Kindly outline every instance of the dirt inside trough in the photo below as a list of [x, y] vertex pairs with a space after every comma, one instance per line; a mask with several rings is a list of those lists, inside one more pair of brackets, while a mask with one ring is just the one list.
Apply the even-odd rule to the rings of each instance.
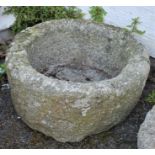
[[76, 82], [86, 82], [97, 81], [104, 80], [112, 77], [109, 75], [104, 71], [100, 69], [93, 67], [82, 65], [81, 66], [77, 66], [73, 64], [60, 64], [58, 65], [52, 65], [42, 71], [43, 74], [49, 77], [52, 77], [61, 80]]
[[[152, 105], [146, 102], [145, 99], [150, 92], [155, 88], [155, 59], [151, 58], [151, 71], [142, 95], [139, 101], [134, 109], [128, 117], [122, 122], [108, 131], [107, 132], [103, 132], [99, 134], [86, 137], [85, 139], [80, 142], [74, 143], [60, 143], [55, 140], [29, 128], [21, 119], [16, 112], [11, 101], [10, 88], [8, 83], [6, 77], [1, 81], [0, 96], [0, 149], [13, 148], [38, 148], [43, 149], [41, 148], [58, 149], [70, 149], [74, 148], [83, 149], [87, 148], [92, 149], [92, 148], [101, 149], [115, 149], [113, 148], [122, 149], [132, 149], [137, 148], [137, 134], [140, 125], [143, 121], [145, 117], [147, 112], [151, 109]], [[96, 70], [91, 70], [91, 72], [96, 72]], [[5, 61], [1, 58], [1, 62]], [[102, 77], [100, 73], [98, 75]]]

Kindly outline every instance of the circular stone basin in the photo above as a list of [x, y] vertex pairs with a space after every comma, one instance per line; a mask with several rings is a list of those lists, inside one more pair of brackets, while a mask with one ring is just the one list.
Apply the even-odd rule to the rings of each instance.
[[33, 129], [37, 130], [62, 142], [68, 141], [73, 142], [82, 140], [85, 136], [98, 133], [107, 130], [121, 121], [128, 115], [135, 105], [141, 95], [144, 86], [150, 69], [149, 58], [143, 46], [136, 41], [129, 33], [120, 28], [103, 24], [96, 24], [88, 21], [72, 20], [55, 20], [39, 24], [33, 27], [27, 29], [18, 34], [12, 44], [6, 59], [8, 77], [11, 87], [12, 100], [17, 112], [25, 123]]

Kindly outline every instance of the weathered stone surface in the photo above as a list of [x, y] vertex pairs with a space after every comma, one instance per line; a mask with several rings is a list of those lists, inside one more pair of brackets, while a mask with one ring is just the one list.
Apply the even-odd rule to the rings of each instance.
[[[22, 120], [32, 128], [37, 130], [62, 142], [71, 141], [81, 141], [86, 135], [95, 134], [108, 129], [117, 124], [127, 116], [133, 108], [140, 97], [148, 75], [150, 67], [148, 55], [142, 45], [137, 43], [132, 36], [120, 28], [102, 24], [100, 25], [90, 22], [71, 20], [57, 20], [46, 22], [27, 29], [18, 34], [13, 42], [6, 59], [8, 77], [11, 87], [11, 92], [13, 103], [17, 112], [21, 116]], [[59, 80], [54, 77], [48, 77], [41, 73], [42, 71], [50, 66], [60, 64], [71, 64], [77, 66], [86, 66], [96, 68], [103, 71], [106, 75], [103, 79], [86, 82], [75, 82], [69, 79], [69, 81]], [[110, 77], [108, 79], [107, 73]]]
[[146, 117], [144, 121], [141, 125], [138, 133], [138, 148], [143, 149], [155, 149], [155, 106], [151, 109], [153, 110], [150, 110], [146, 116]]

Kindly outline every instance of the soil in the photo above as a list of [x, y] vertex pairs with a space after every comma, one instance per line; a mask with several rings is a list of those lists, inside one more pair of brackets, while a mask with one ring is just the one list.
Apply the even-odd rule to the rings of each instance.
[[144, 120], [147, 112], [151, 109], [152, 105], [146, 102], [145, 99], [152, 90], [155, 89], [155, 59], [151, 57], [151, 69], [150, 74], [145, 87], [143, 91], [142, 95], [139, 101], [134, 109], [126, 119], [122, 122], [108, 131], [107, 132], [103, 132], [99, 134], [86, 137], [85, 139], [80, 142], [72, 143], [60, 143], [55, 140], [29, 128], [21, 119], [16, 112], [11, 101], [10, 88], [8, 83], [6, 77], [1, 81], [0, 96], [0, 149], [15, 148], [37, 148], [44, 149], [42, 148], [59, 149], [72, 149], [70, 148], [86, 149], [86, 148], [90, 149], [94, 148], [99, 149], [132, 149], [137, 148], [137, 134], [140, 125]]
[[60, 64], [58, 65], [52, 65], [42, 71], [43, 74], [49, 77], [58, 78], [56, 79], [62, 80], [76, 82], [86, 82], [97, 81], [104, 80], [112, 77], [105, 72], [105, 71], [98, 69], [97, 68], [83, 65], [78, 66], [73, 64]]

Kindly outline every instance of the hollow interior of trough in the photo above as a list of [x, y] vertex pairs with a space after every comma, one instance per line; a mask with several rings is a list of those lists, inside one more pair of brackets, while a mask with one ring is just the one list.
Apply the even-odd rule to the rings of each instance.
[[85, 82], [98, 81], [112, 78], [118, 75], [126, 64], [129, 56], [126, 51], [127, 42], [124, 38], [124, 36], [120, 35], [114, 34], [113, 38], [107, 37], [93, 33], [84, 33], [80, 31], [59, 30], [60, 31], [49, 32], [38, 38], [28, 47], [27, 51], [29, 60], [33, 68], [34, 68], [39, 72], [49, 77], [54, 78], [61, 80], [71, 81], [76, 82]]

